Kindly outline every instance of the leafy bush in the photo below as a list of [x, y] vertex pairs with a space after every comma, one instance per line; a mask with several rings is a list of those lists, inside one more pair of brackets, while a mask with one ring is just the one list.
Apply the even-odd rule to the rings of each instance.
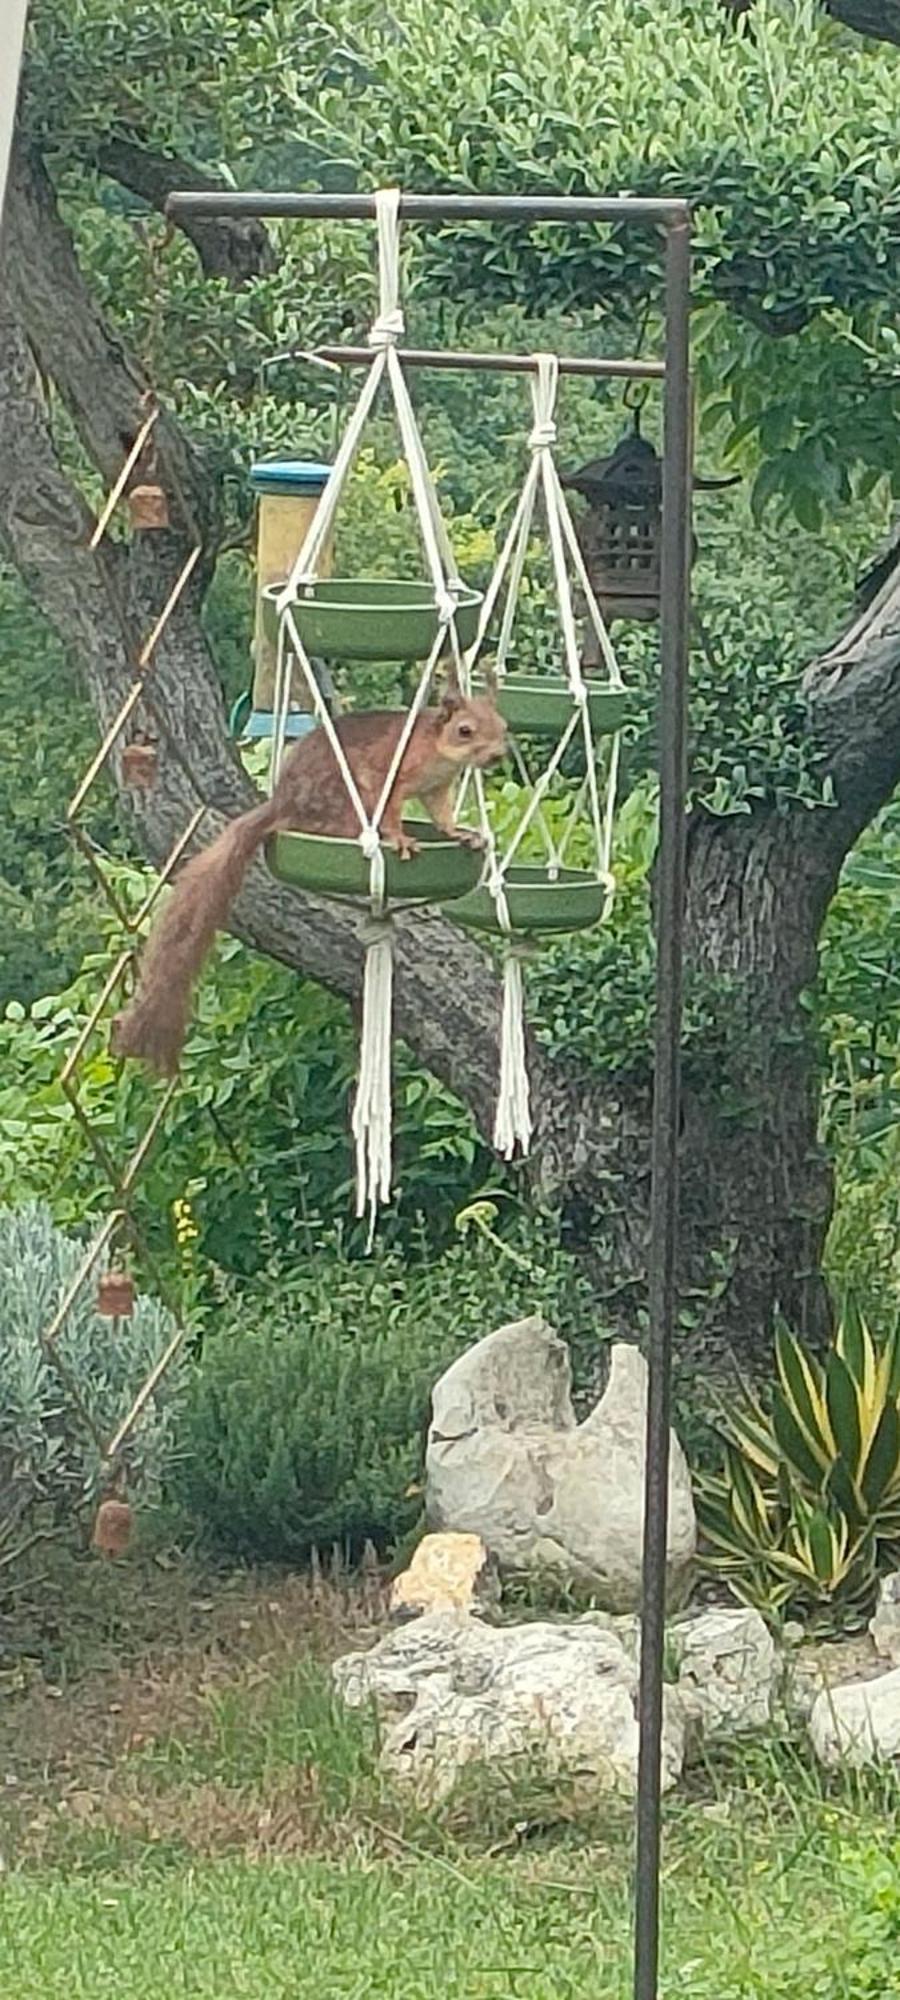
[[820, 1363], [782, 1326], [776, 1336], [777, 1380], [768, 1409], [749, 1390], [724, 1419], [724, 1465], [721, 1472], [698, 1477], [698, 1507], [707, 1568], [725, 1577], [736, 1596], [771, 1613], [792, 1605], [857, 1605], [872, 1595], [879, 1565], [894, 1559], [900, 1549], [900, 1331], [878, 1348], [861, 1313], [848, 1303], [824, 1365]]
[[411, 1530], [421, 1507], [417, 1483], [432, 1383], [459, 1353], [503, 1320], [539, 1309], [574, 1340], [576, 1354], [588, 1365], [592, 1306], [572, 1264], [555, 1249], [551, 1232], [529, 1231], [529, 1247], [504, 1246], [492, 1232], [489, 1212], [481, 1227], [487, 1234], [459, 1243], [438, 1262], [415, 1266], [384, 1250], [368, 1261], [348, 1261], [334, 1238], [276, 1288], [273, 1278], [248, 1293], [206, 1343], [184, 1412], [176, 1495], [218, 1545], [253, 1559], [298, 1561], [317, 1546], [339, 1542], [356, 1554], [367, 1539], [384, 1548]]
[[[46, 1526], [55, 1527], [96, 1489], [101, 1466], [101, 1453], [81, 1412], [42, 1348], [41, 1338], [84, 1255], [84, 1247], [58, 1231], [46, 1206], [32, 1203], [18, 1211], [0, 1213], [0, 1565], [9, 1562], [21, 1537]], [[175, 1329], [170, 1315], [153, 1299], [139, 1299], [125, 1329], [117, 1334], [112, 1322], [96, 1313], [90, 1284], [77, 1296], [55, 1344], [61, 1363], [104, 1440], [110, 1438]], [[147, 1406], [124, 1451], [130, 1484], [147, 1489], [158, 1487], [171, 1453], [175, 1385], [184, 1374], [176, 1358], [158, 1395]]]

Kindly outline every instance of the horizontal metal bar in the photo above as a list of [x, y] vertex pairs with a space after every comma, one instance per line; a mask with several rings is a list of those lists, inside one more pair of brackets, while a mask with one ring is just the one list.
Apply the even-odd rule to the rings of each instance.
[[[690, 205], [682, 200], [624, 196], [618, 197], [473, 196], [401, 194], [400, 218], [413, 222], [461, 222], [594, 224], [638, 223], [669, 227], [689, 221]], [[212, 216], [236, 219], [251, 217], [262, 219], [286, 218], [369, 220], [375, 219], [375, 194], [338, 194], [244, 191], [201, 192], [186, 190], [171, 193], [164, 210], [174, 221], [183, 216]]]
[[[398, 357], [404, 367], [443, 370], [493, 372], [522, 374], [538, 372], [535, 355], [506, 354], [459, 350], [398, 349]], [[559, 374], [570, 376], [658, 380], [665, 378], [665, 363], [661, 361], [590, 357], [560, 357]], [[352, 367], [371, 364], [374, 358], [373, 349], [365, 346], [325, 346], [316, 349], [308, 358], [331, 365]]]

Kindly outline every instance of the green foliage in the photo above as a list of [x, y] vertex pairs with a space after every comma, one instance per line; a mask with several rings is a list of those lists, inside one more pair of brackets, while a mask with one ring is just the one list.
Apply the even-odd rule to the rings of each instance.
[[739, 1598], [773, 1614], [794, 1603], [822, 1606], [856, 1605], [871, 1597], [879, 1565], [889, 1563], [900, 1549], [900, 1331], [878, 1347], [861, 1312], [848, 1302], [824, 1364], [817, 1361], [783, 1325], [776, 1335], [776, 1381], [769, 1406], [749, 1391], [723, 1415], [724, 1466], [721, 1472], [699, 1476], [698, 1506], [706, 1568], [724, 1577]]
[[[758, 2], [750, 31], [691, 0], [568, 0], [550, 21], [526, 1], [469, 0], [436, 18], [424, 0], [403, 0], [382, 16], [364, 0], [342, 0], [327, 10], [286, 0], [264, 9], [197, 0], [175, 15], [157, 0], [36, 0], [30, 26], [24, 120], [55, 161], [92, 277], [127, 335], [226, 467], [248, 423], [262, 361], [328, 334], [359, 330], [370, 310], [369, 245], [359, 228], [273, 225], [276, 264], [235, 298], [224, 281], [206, 280], [183, 239], [165, 252], [165, 298], [159, 296], [159, 263], [141, 231], [144, 203], [94, 171], [109, 141], [170, 153], [244, 184], [349, 186], [393, 179], [422, 188], [564, 195], [607, 189], [684, 196], [694, 205], [699, 391], [712, 427], [756, 479], [756, 505], [780, 498], [810, 531], [854, 493], [897, 477], [883, 444], [892, 427], [897, 385], [897, 171], [892, 152], [900, 86], [893, 49], [837, 34], [820, 7]], [[626, 329], [660, 293], [657, 242], [638, 230], [475, 229], [457, 225], [411, 237], [408, 292], [417, 333], [475, 303], [591, 322], [608, 350], [621, 351]], [[290, 378], [288, 363], [265, 379], [277, 391], [264, 419], [276, 449], [328, 424], [332, 392], [326, 379], [294, 370], [291, 408], [277, 392]], [[597, 48], [603, 48], [603, 85], [598, 105]]]
[[533, 1225], [508, 1244], [495, 1233], [496, 1203], [464, 1218], [464, 1239], [437, 1261], [411, 1260], [383, 1251], [358, 1262], [347, 1258], [338, 1239], [327, 1239], [279, 1281], [273, 1271], [235, 1303], [206, 1338], [184, 1417], [176, 1495], [218, 1545], [251, 1558], [294, 1562], [336, 1541], [357, 1555], [367, 1538], [382, 1548], [410, 1531], [420, 1511], [418, 1477], [430, 1392], [435, 1379], [463, 1349], [504, 1319], [541, 1309], [574, 1340], [585, 1362], [596, 1343], [588, 1294], [548, 1230]]
[[[190, 1291], [198, 1264], [209, 1259], [231, 1273], [251, 1275], [276, 1248], [285, 1256], [313, 1244], [321, 1221], [350, 1216], [352, 1163], [348, 1108], [356, 1073], [356, 1039], [348, 1007], [311, 983], [229, 941], [222, 945], [200, 992], [180, 1089], [164, 1116], [161, 1134], [140, 1179], [136, 1211], [154, 1251], [178, 1267]], [[105, 1212], [111, 1192], [59, 1084], [59, 1073], [92, 1008], [110, 957], [90, 953], [77, 979], [60, 996], [47, 996], [27, 1010], [12, 1002], [0, 1024], [0, 1203], [39, 1196], [65, 1226]], [[395, 1061], [396, 1204], [384, 1227], [401, 1243], [414, 1239], [424, 1213], [435, 1249], [452, 1237], [454, 1214], [492, 1170], [491, 1154], [475, 1132], [472, 1118], [443, 1087], [423, 1075], [401, 1048]], [[81, 1099], [115, 1160], [128, 1158], [157, 1105], [161, 1088], [136, 1065], [120, 1066], [107, 1054], [105, 1026], [91, 1042], [80, 1070]], [[200, 1241], [183, 1253], [177, 1246], [173, 1204], [187, 1199]], [[141, 889], [141, 881], [122, 868], [115, 877], [123, 895]], [[348, 1225], [349, 1244], [361, 1249], [367, 1228]]]
[[897, 941], [900, 918], [900, 807], [893, 801], [863, 836], [845, 864], [839, 889], [828, 913], [822, 939], [815, 1015], [829, 1051], [829, 1069], [823, 1103], [823, 1131], [833, 1144], [851, 1150], [863, 1178], [878, 1165], [881, 1141], [900, 1127], [900, 948]]
[[[701, 383], [705, 395], [734, 389], [733, 442], [752, 437], [767, 459], [766, 494], [783, 493], [804, 525], [816, 528], [822, 510], [884, 468], [883, 440], [896, 393], [897, 357], [889, 332], [898, 301], [893, 259], [896, 173], [888, 158], [899, 85], [894, 51], [835, 36], [823, 13], [809, 6], [756, 5], [750, 34], [685, 0], [629, 0], [565, 8], [563, 18], [539, 20], [528, 0], [500, 8], [475, 0], [434, 19], [424, 0], [406, 0], [380, 23], [356, 0], [342, 14], [344, 32], [367, 78], [360, 91], [348, 66], [321, 77], [317, 100], [323, 151], [351, 160], [361, 177], [440, 189], [571, 194], [605, 188], [688, 197], [694, 205], [696, 282], [724, 344]], [[427, 283], [439, 293], [529, 300], [534, 310], [592, 311], [601, 301], [607, 319], [635, 309], [659, 281], [656, 253], [637, 232], [498, 229], [487, 247], [483, 232], [460, 225], [430, 236], [420, 252]], [[596, 54], [603, 42], [602, 101], [598, 110]], [[780, 341], [791, 340], [782, 377]]]
[[[30, 1203], [16, 1212], [0, 1210], [0, 1568], [12, 1559], [17, 1545], [38, 1527], [55, 1526], [94, 1492], [101, 1467], [100, 1451], [71, 1392], [42, 1349], [41, 1340], [84, 1257], [84, 1246], [58, 1231], [46, 1206]], [[174, 1332], [172, 1317], [153, 1299], [139, 1298], [125, 1328], [118, 1328], [95, 1311], [91, 1283], [77, 1295], [54, 1344], [62, 1368], [104, 1440], [110, 1439]], [[183, 1365], [176, 1359], [125, 1447], [124, 1459], [131, 1483], [145, 1491], [157, 1489], [171, 1458], [174, 1408]]]
[[885, 1966], [896, 1962], [900, 1939], [900, 1843], [880, 1840], [861, 1847], [845, 1843], [841, 1857], [841, 1874], [854, 1897], [854, 1906], [845, 1940], [845, 1960], [849, 1973], [848, 2000], [882, 2000], [885, 1993]]
[[821, 936], [818, 985], [808, 1004], [821, 1040], [824, 1080], [819, 1132], [836, 1163], [836, 1203], [827, 1249], [827, 1268], [837, 1291], [867, 1297], [876, 1326], [885, 1331], [893, 1324], [900, 1296], [900, 964], [897, 945], [900, 910], [900, 813], [894, 801], [864, 834], [847, 861]]

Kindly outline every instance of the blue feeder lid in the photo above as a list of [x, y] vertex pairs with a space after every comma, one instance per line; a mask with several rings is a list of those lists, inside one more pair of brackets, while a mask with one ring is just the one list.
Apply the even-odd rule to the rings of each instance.
[[256, 491], [278, 494], [321, 494], [331, 473], [331, 466], [312, 461], [286, 459], [260, 462], [252, 465], [250, 475], [252, 486]]
[[[239, 734], [246, 741], [256, 741], [271, 740], [274, 735], [274, 715], [271, 711], [252, 710]], [[312, 732], [316, 726], [316, 717], [306, 712], [290, 711], [286, 719], [285, 739], [289, 741], [297, 740]]]

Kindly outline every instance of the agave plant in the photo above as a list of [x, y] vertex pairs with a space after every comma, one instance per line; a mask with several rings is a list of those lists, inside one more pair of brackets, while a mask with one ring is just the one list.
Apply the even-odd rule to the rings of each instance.
[[706, 1568], [724, 1576], [737, 1596], [773, 1613], [798, 1600], [815, 1603], [860, 1602], [872, 1592], [878, 1568], [900, 1549], [900, 1330], [878, 1348], [858, 1306], [848, 1302], [825, 1362], [817, 1361], [782, 1323], [775, 1334], [776, 1381], [769, 1408], [749, 1389], [722, 1415], [723, 1461], [721, 1472], [699, 1476], [697, 1501]]

